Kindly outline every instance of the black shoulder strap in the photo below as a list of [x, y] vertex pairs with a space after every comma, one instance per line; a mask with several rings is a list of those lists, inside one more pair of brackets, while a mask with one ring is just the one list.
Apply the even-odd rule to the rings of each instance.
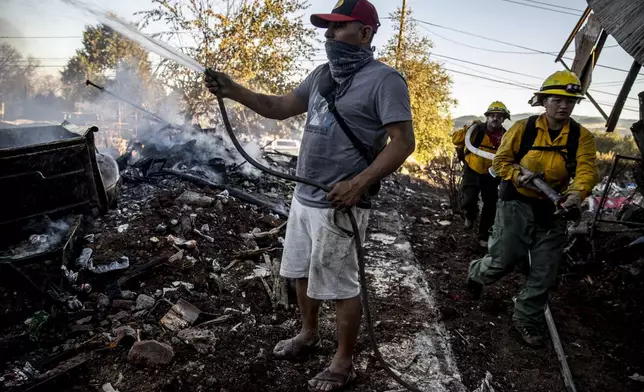
[[570, 177], [575, 177], [577, 165], [577, 153], [578, 149], [581, 130], [581, 125], [571, 118], [569, 126], [569, 132], [566, 147], [566, 153], [565, 157], [566, 161], [566, 167]]
[[[339, 126], [354, 146], [370, 165], [374, 160], [373, 154], [371, 154], [369, 150], [350, 129], [344, 119], [339, 113], [335, 105], [335, 83], [330, 74], [328, 63], [320, 74], [320, 79], [318, 83], [318, 91], [326, 100], [328, 105], [328, 109], [334, 116]], [[329, 83], [332, 83], [333, 88], [329, 88]]]
[[536, 122], [539, 116], [531, 116], [528, 120], [524, 133], [522, 136], [520, 149], [515, 156], [516, 161], [518, 164], [530, 150], [551, 151], [558, 151], [564, 158], [566, 163], [566, 167], [569, 177], [574, 178], [576, 173], [577, 161], [577, 154], [581, 130], [579, 123], [572, 119], [570, 120], [568, 136], [566, 146], [533, 146], [537, 135]]
[[528, 118], [526, 126], [522, 136], [519, 151], [516, 153], [515, 158], [516, 163], [520, 163], [523, 158], [532, 148], [537, 136], [536, 120], [540, 117], [537, 115]]
[[477, 134], [476, 134], [473, 142], [473, 146], [477, 148], [480, 147], [485, 136], [486, 127], [481, 124], [479, 124], [477, 128]]

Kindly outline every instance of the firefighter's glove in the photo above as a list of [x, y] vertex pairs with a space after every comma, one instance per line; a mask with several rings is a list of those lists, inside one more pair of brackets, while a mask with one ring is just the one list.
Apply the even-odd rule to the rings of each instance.
[[577, 210], [581, 209], [582, 200], [580, 195], [576, 192], [572, 192], [567, 195], [565, 200], [564, 201], [561, 206], [563, 209], [568, 210], [577, 209]]
[[533, 173], [521, 167], [521, 172], [517, 178], [517, 184], [519, 187], [526, 188], [538, 191], [538, 189], [531, 182], [536, 178], [543, 178], [543, 173]]

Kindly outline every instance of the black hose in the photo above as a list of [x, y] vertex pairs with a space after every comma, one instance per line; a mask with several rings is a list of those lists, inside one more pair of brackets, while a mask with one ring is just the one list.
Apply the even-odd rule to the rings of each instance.
[[[377, 345], [375, 337], [369, 304], [369, 297], [367, 289], [365, 266], [365, 255], [360, 236], [360, 231], [354, 214], [349, 210], [347, 212], [353, 231], [353, 237], [357, 253], [359, 269], [359, 279], [364, 312], [367, 328], [373, 351], [382, 368], [399, 384], [410, 391], [415, 392], [422, 392], [420, 389], [407, 383], [397, 374], [393, 371], [391, 367], [384, 359]], [[291, 175], [274, 170], [262, 165], [247, 154], [237, 139], [234, 133], [228, 117], [226, 108], [223, 99], [217, 95], [218, 104], [226, 130], [233, 144], [240, 154], [252, 165], [258, 169], [266, 173], [285, 180], [297, 182], [315, 187], [325, 191], [327, 193], [331, 191], [331, 187], [327, 185], [305, 178]]]

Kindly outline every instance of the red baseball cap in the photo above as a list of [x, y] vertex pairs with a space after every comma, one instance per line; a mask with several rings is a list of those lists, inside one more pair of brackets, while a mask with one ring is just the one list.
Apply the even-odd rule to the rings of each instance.
[[372, 27], [375, 34], [380, 24], [378, 14], [374, 5], [366, 0], [339, 0], [330, 14], [313, 14], [311, 17], [311, 23], [315, 26], [321, 28], [328, 28], [329, 22], [348, 22], [357, 21]]

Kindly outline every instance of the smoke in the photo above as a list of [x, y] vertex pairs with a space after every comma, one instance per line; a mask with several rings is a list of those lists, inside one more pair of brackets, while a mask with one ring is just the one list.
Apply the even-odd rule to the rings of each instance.
[[[259, 171], [250, 165], [243, 165], [244, 159], [235, 149], [226, 135], [215, 135], [211, 132], [184, 132], [177, 134], [156, 132], [148, 132], [142, 137], [137, 137], [141, 141], [168, 148], [178, 145], [196, 141], [194, 152], [196, 159], [202, 162], [207, 162], [213, 158], [221, 158], [228, 164], [240, 165], [242, 172], [247, 175], [255, 177], [260, 175]], [[181, 64], [194, 71], [204, 72], [204, 67], [188, 56], [167, 44], [152, 38], [144, 34], [134, 25], [124, 20], [115, 14], [90, 4], [83, 0], [60, 0], [63, 2], [91, 15], [104, 24], [150, 51]], [[150, 85], [142, 82], [141, 75], [136, 74], [136, 67], [127, 67], [125, 62], [115, 73], [114, 93], [132, 102], [139, 104], [145, 97], [150, 100], [159, 96], [165, 96], [162, 100], [158, 101], [163, 107], [162, 112], [158, 106], [153, 112], [161, 113], [166, 121], [176, 124], [181, 116], [175, 109], [181, 106], [178, 102], [173, 104], [170, 94], [163, 94], [162, 89], [151, 90]], [[261, 151], [259, 147], [253, 144], [245, 146], [250, 150], [248, 154], [264, 163], [261, 157]], [[95, 102], [94, 107], [98, 113], [102, 112], [103, 102]], [[192, 124], [184, 124], [184, 129], [189, 129]], [[153, 129], [151, 123], [148, 130]]]
[[21, 242], [0, 253], [0, 257], [10, 259], [16, 260], [27, 257], [40, 254], [55, 249], [61, 242], [67, 233], [70, 227], [70, 222], [66, 219], [60, 219], [62, 220], [52, 221], [47, 220], [36, 223], [30, 231], [31, 233], [28, 237]]

